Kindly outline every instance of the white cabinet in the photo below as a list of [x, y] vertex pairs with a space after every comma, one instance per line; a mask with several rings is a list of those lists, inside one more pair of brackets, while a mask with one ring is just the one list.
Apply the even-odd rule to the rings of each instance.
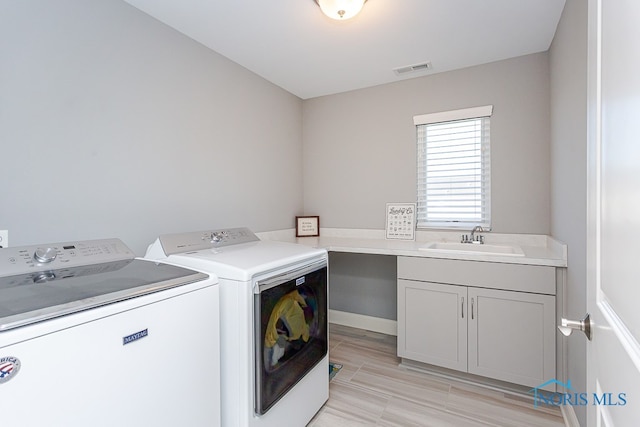
[[398, 257], [398, 355], [404, 358], [512, 383], [535, 387], [555, 377], [555, 269], [551, 267], [437, 259], [414, 257]]

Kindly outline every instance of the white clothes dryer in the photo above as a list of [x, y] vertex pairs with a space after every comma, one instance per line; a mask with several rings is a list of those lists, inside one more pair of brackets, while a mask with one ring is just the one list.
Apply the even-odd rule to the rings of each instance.
[[262, 241], [247, 228], [230, 229], [162, 235], [148, 248], [146, 258], [215, 274], [219, 278], [221, 329], [221, 404], [222, 426], [259, 427], [305, 426], [328, 399], [327, 272], [327, 251], [291, 243]]

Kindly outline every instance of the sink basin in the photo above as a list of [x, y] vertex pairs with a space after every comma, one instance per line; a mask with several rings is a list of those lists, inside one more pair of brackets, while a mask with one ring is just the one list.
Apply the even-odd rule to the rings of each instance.
[[520, 247], [515, 245], [476, 244], [449, 242], [431, 242], [419, 248], [420, 250], [439, 251], [443, 251], [468, 254], [482, 254], [508, 256], [524, 256], [524, 253]]

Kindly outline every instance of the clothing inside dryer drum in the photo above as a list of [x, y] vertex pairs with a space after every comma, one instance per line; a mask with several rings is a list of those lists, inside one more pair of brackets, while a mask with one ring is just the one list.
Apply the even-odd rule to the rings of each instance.
[[317, 320], [314, 311], [317, 311], [317, 303], [313, 295], [309, 293], [309, 289], [297, 289], [282, 296], [275, 305], [270, 315], [266, 330], [264, 341], [265, 356], [264, 361], [267, 369], [276, 367], [279, 362], [284, 362], [289, 356], [302, 348], [310, 340], [310, 334], [315, 332]]

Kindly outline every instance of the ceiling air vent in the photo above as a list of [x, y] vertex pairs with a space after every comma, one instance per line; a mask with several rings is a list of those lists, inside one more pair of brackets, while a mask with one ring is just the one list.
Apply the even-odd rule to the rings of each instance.
[[423, 62], [425, 63], [416, 64], [397, 68], [393, 70], [395, 74], [400, 75], [404, 75], [410, 73], [429, 70], [432, 69], [432, 64], [429, 62]]

